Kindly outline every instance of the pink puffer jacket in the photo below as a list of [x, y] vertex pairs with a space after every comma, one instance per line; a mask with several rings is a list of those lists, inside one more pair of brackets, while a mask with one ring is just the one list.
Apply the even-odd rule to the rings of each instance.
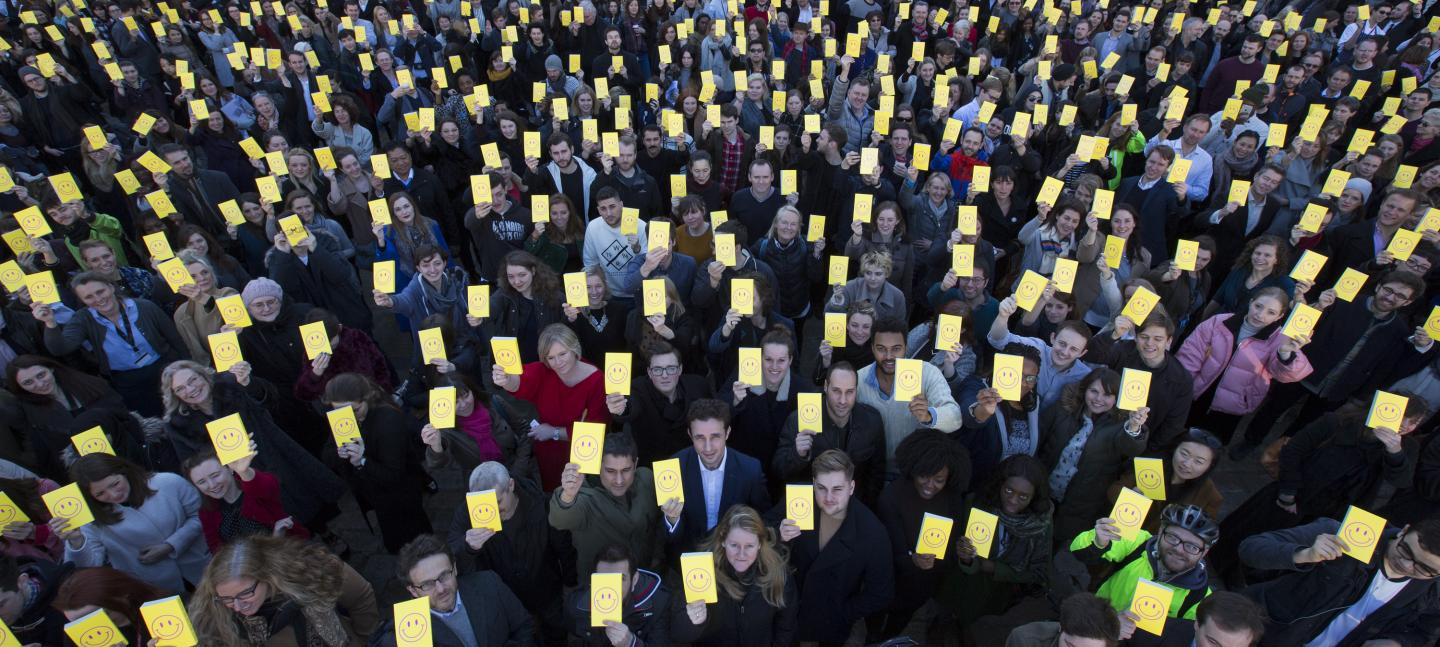
[[1234, 415], [1245, 415], [1259, 408], [1267, 393], [1272, 379], [1284, 382], [1298, 382], [1310, 374], [1313, 369], [1303, 351], [1297, 352], [1288, 364], [1280, 360], [1276, 352], [1288, 339], [1280, 333], [1280, 326], [1274, 327], [1267, 338], [1252, 337], [1241, 342], [1237, 348], [1235, 342], [1239, 321], [1230, 321], [1237, 315], [1221, 314], [1202, 322], [1184, 343], [1177, 355], [1178, 360], [1194, 377], [1194, 396], [1197, 400], [1219, 379], [1211, 406], [1213, 410]]

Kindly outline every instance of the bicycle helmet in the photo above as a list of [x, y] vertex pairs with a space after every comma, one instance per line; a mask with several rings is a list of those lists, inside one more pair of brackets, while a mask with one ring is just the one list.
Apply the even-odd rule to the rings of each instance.
[[1219, 539], [1219, 525], [1206, 514], [1202, 508], [1194, 505], [1184, 505], [1172, 504], [1166, 506], [1162, 513], [1162, 528], [1166, 526], [1172, 526], [1184, 529], [1193, 533], [1208, 545], [1212, 545]]

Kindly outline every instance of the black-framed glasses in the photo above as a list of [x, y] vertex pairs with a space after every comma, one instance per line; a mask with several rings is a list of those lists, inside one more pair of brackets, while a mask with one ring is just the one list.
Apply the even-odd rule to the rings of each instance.
[[1406, 540], [1408, 532], [1396, 537], [1396, 552], [1398, 557], [1408, 565], [1407, 569], [1422, 579], [1433, 579], [1440, 577], [1440, 573], [1435, 570], [1427, 564], [1418, 560], [1415, 555], [1414, 550]]
[[1185, 541], [1174, 533], [1167, 530], [1161, 533], [1161, 537], [1166, 544], [1172, 547], [1178, 547], [1188, 554], [1194, 556], [1201, 554], [1204, 548], [1203, 545]]
[[248, 601], [254, 597], [260, 583], [258, 580], [248, 588], [240, 592], [234, 596], [215, 596], [215, 601], [223, 605], [232, 606], [238, 602]]
[[683, 367], [676, 365], [674, 366], [653, 366], [648, 368], [649, 375], [660, 376], [671, 376], [678, 375], [681, 371]]
[[415, 585], [415, 589], [428, 593], [434, 590], [435, 587], [443, 583], [453, 583], [457, 575], [454, 566], [444, 571], [434, 579], [422, 581]]

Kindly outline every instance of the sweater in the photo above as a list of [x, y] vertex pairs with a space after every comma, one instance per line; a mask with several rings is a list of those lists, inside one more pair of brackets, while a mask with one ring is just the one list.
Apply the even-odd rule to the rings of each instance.
[[[946, 433], [952, 433], [961, 427], [961, 411], [952, 394], [949, 386], [939, 368], [928, 362], [922, 364], [922, 391], [930, 406], [932, 419], [930, 425], [922, 425], [909, 410], [909, 402], [893, 400], [893, 393], [886, 393], [881, 390], [876, 375], [876, 363], [862, 368], [858, 372], [859, 387], [857, 401], [873, 408], [880, 413], [884, 426], [887, 461], [893, 461], [895, 449], [903, 439], [919, 428], [934, 428]], [[890, 469], [895, 469], [894, 463], [890, 462]]]

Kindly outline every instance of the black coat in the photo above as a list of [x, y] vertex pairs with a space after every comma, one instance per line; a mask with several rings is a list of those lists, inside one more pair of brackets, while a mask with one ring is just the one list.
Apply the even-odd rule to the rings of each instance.
[[1109, 332], [1103, 332], [1091, 338], [1087, 358], [1094, 363], [1104, 365], [1118, 372], [1125, 368], [1150, 371], [1152, 375], [1148, 403], [1150, 409], [1146, 426], [1149, 431], [1148, 447], [1152, 450], [1168, 448], [1186, 429], [1186, 422], [1193, 399], [1193, 377], [1173, 355], [1167, 354], [1163, 364], [1159, 369], [1152, 369], [1144, 364], [1133, 340], [1114, 341]]
[[[346, 462], [345, 471], [355, 492], [379, 510], [387, 509], [421, 508], [424, 489], [429, 477], [423, 468], [423, 445], [420, 440], [421, 422], [396, 408], [385, 406], [373, 406], [360, 425], [360, 434], [363, 440], [365, 464], [357, 468]], [[421, 532], [429, 532], [428, 526]]]
[[353, 268], [338, 255], [320, 246], [308, 253], [308, 263], [303, 262], [293, 253], [271, 253], [269, 263], [270, 277], [282, 287], [286, 296], [295, 300], [324, 308], [335, 314], [342, 324], [368, 331], [372, 329], [373, 315], [362, 293], [361, 286]]
[[[457, 583], [459, 599], [473, 632], [472, 639], [483, 645], [504, 645], [508, 647], [522, 647], [535, 645], [532, 618], [517, 598], [495, 574], [481, 571], [460, 576]], [[430, 625], [433, 644], [437, 647], [462, 647], [468, 643], [461, 640], [446, 623], [432, 616]], [[377, 628], [374, 638], [379, 644], [388, 647], [396, 645], [395, 628], [393, 618]]]
[[1149, 250], [1154, 261], [1168, 260], [1173, 254], [1170, 241], [1176, 240], [1183, 208], [1171, 184], [1163, 178], [1142, 197], [1138, 186], [1141, 176], [1124, 178], [1115, 190], [1115, 205], [1128, 204], [1137, 208], [1141, 221], [1140, 230], [1144, 247]]
[[[1265, 233], [1270, 227], [1281, 207], [1278, 200], [1267, 200], [1256, 225], [1249, 233], [1245, 231], [1249, 215], [1249, 206], [1242, 206], [1226, 216], [1217, 224], [1210, 225], [1206, 232], [1215, 239], [1217, 248], [1209, 267], [1214, 268], [1227, 268], [1231, 267], [1249, 239]], [[1211, 212], [1202, 212], [1198, 218], [1208, 218]]]
[[[857, 620], [887, 608], [894, 594], [895, 586], [889, 538], [879, 519], [863, 504], [852, 497], [844, 520], [824, 548], [819, 547], [819, 531], [803, 531], [799, 537], [790, 542], [790, 561], [799, 585], [799, 640], [842, 643], [849, 635], [852, 626]], [[767, 524], [777, 528], [786, 514], [786, 506], [782, 503], [765, 515]], [[820, 512], [817, 505], [814, 512], [818, 517]]]
[[[226, 174], [218, 171], [196, 169], [194, 178], [200, 194], [198, 200], [181, 179], [173, 177], [168, 180], [167, 192], [175, 207], [185, 218], [187, 222], [193, 223], [205, 229], [219, 240], [229, 240], [226, 224], [217, 206], [223, 202], [240, 197], [236, 186]], [[202, 206], [201, 201], [209, 203], [209, 207]], [[252, 171], [246, 177], [254, 176]]]
[[549, 525], [546, 507], [547, 499], [536, 483], [527, 479], [515, 478], [515, 491], [518, 501], [516, 515], [502, 523], [504, 529], [485, 542], [480, 551], [471, 550], [464, 539], [465, 532], [472, 527], [466, 505], [458, 507], [452, 519], [448, 534], [448, 544], [459, 560], [461, 572], [480, 571], [495, 572], [532, 614], [541, 615], [542, 611], [552, 606], [558, 611], [564, 582], [573, 577], [573, 572], [567, 578], [565, 572], [574, 569], [573, 559], [566, 560], [567, 540], [562, 532]]
[[679, 643], [689, 643], [697, 647], [727, 647], [734, 646], [757, 647], [788, 647], [794, 638], [798, 611], [796, 584], [794, 578], [787, 576], [783, 596], [784, 608], [777, 608], [767, 603], [760, 588], [753, 583], [745, 588], [743, 597], [738, 600], [732, 598], [720, 587], [717, 603], [708, 605], [706, 622], [698, 626], [692, 623], [681, 598], [671, 604], [671, 623], [672, 637]]
[[[771, 462], [772, 477], [780, 482], [793, 483], [808, 482], [811, 477], [810, 461], [828, 449], [843, 450], [856, 466], [856, 496], [869, 505], [876, 501], [885, 483], [886, 451], [883, 421], [878, 411], [869, 405], [857, 402], [853, 406], [848, 424], [843, 428], [835, 424], [828, 413], [822, 415], [821, 433], [815, 435], [808, 456], [800, 457], [795, 449], [795, 439], [798, 434], [798, 415], [792, 411], [781, 429], [777, 447]], [[968, 472], [962, 484], [962, 489], [969, 482]]]

